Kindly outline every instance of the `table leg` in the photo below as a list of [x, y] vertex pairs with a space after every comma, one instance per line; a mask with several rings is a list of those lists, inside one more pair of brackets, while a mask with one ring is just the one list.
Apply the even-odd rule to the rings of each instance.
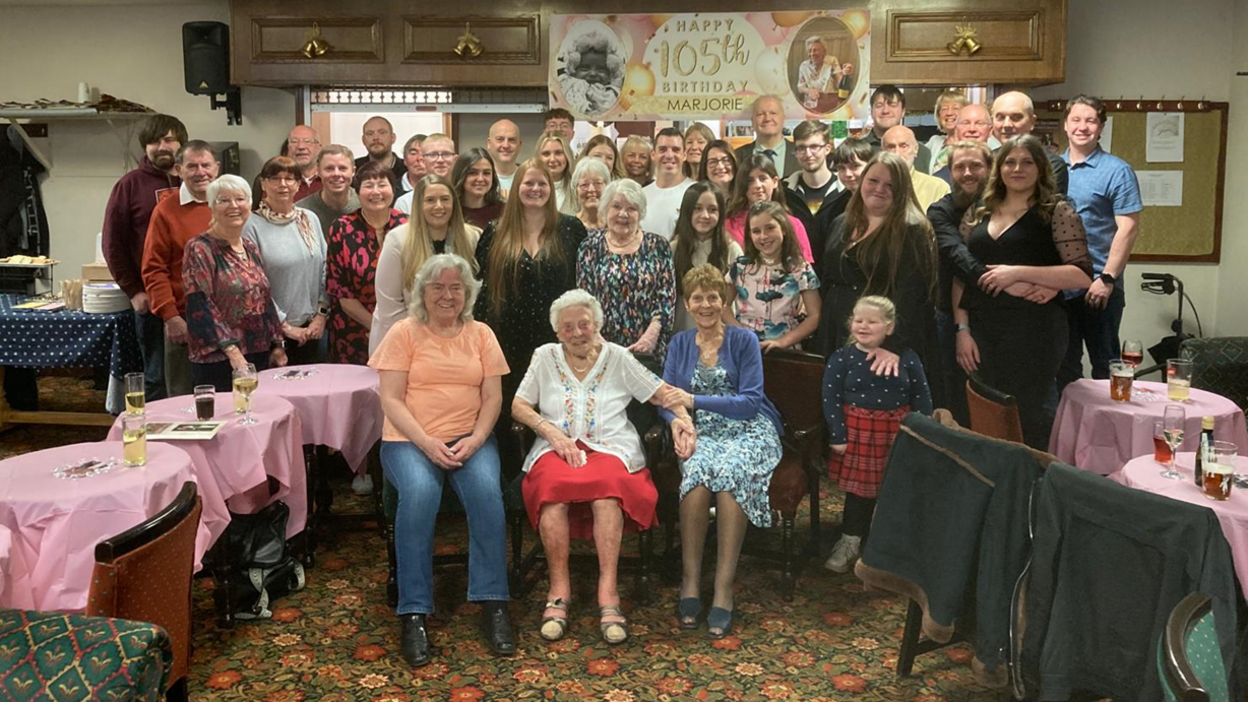
[[315, 560], [315, 552], [319, 541], [318, 532], [320, 507], [315, 502], [316, 485], [322, 472], [316, 445], [306, 444], [304, 450], [308, 512], [305, 525], [303, 544], [303, 562], [306, 568], [314, 568]]
[[218, 626], [223, 629], [233, 629], [235, 622], [232, 610], [234, 600], [233, 581], [231, 565], [232, 561], [228, 546], [229, 540], [228, 535], [223, 535], [212, 549], [211, 563], [216, 585], [213, 595]]
[[329, 479], [329, 455], [325, 446], [316, 446], [315, 451], [315, 461], [317, 478], [315, 485], [316, 510], [318, 517], [330, 517], [333, 498], [333, 494]]

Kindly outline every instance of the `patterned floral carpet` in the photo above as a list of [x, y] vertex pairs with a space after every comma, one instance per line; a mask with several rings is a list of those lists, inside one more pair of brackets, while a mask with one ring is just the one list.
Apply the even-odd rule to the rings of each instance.
[[[914, 675], [899, 681], [894, 673], [906, 602], [886, 593], [865, 591], [853, 574], [839, 575], [823, 570], [817, 558], [799, 580], [797, 595], [791, 604], [779, 599], [780, 575], [757, 560], [743, 556], [738, 581], [735, 630], [722, 641], [707, 640], [704, 630], [680, 631], [675, 618], [676, 585], [657, 580], [652, 604], [638, 607], [631, 599], [631, 573], [621, 574], [632, 639], [622, 646], [610, 647], [600, 641], [594, 603], [595, 571], [573, 567], [575, 591], [570, 636], [549, 645], [536, 634], [546, 584], [542, 579], [528, 596], [511, 604], [512, 620], [518, 634], [519, 653], [512, 659], [492, 658], [477, 632], [477, 607], [464, 602], [468, 574], [462, 565], [435, 569], [437, 616], [431, 620], [431, 637], [438, 654], [431, 665], [412, 671], [398, 656], [398, 625], [385, 600], [386, 557], [383, 539], [375, 528], [349, 529], [345, 522], [328, 525], [316, 567], [307, 573], [307, 588], [276, 603], [273, 620], [241, 623], [232, 630], [217, 629], [212, 612], [211, 582], [198, 579], [194, 594], [195, 650], [190, 679], [191, 699], [206, 702], [386, 701], [447, 700], [458, 702], [538, 700], [623, 702], [695, 700], [954, 702], [1007, 699], [1006, 695], [976, 686], [970, 670], [971, 651], [960, 645], [918, 657]], [[0, 434], [0, 457], [69, 442], [103, 439], [103, 428], [21, 427]], [[56, 378], [41, 381], [43, 396], [55, 395], [60, 409], [88, 409], [102, 400], [87, 381]], [[463, 518], [448, 516], [439, 520], [438, 552], [453, 552], [467, 540]], [[337, 512], [365, 511], [369, 502], [351, 498], [345, 479], [335, 484]], [[832, 491], [824, 501], [824, 524], [839, 522], [840, 494]], [[626, 554], [636, 547], [633, 538], [624, 544]]]

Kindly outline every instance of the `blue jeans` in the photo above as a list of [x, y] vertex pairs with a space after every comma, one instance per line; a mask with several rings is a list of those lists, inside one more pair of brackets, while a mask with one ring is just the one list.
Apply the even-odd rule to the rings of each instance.
[[1082, 295], [1067, 300], [1066, 304], [1069, 326], [1068, 346], [1057, 379], [1059, 397], [1066, 385], [1083, 377], [1083, 355], [1085, 344], [1089, 357], [1092, 379], [1109, 379], [1109, 362], [1120, 357], [1120, 346], [1118, 334], [1125, 305], [1125, 291], [1120, 280], [1107, 300], [1105, 308], [1095, 309], [1087, 305]]
[[445, 480], [449, 480], [466, 511], [469, 535], [469, 601], [505, 601], [510, 599], [507, 567], [505, 516], [500, 479], [498, 449], [492, 435], [460, 468], [447, 471], [433, 464], [418, 447], [408, 441], [382, 441], [380, 454], [386, 477], [398, 491], [399, 497], [395, 519], [399, 593], [398, 614], [431, 614], [434, 610], [432, 579], [433, 536]]

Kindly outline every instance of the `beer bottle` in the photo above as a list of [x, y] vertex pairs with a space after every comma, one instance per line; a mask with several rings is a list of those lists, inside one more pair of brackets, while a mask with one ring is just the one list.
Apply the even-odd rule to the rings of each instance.
[[1197, 486], [1203, 488], [1203, 462], [1205, 458], [1206, 451], [1210, 448], [1214, 440], [1213, 436], [1215, 420], [1213, 416], [1203, 416], [1201, 424], [1201, 433], [1194, 464], [1194, 477]]

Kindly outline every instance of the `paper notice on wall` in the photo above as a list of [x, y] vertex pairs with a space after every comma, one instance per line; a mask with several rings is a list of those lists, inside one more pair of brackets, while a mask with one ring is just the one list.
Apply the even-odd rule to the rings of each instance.
[[1146, 161], [1152, 163], [1184, 162], [1185, 115], [1181, 113], [1172, 113], [1150, 112], [1147, 116]]
[[1115, 119], [1111, 116], [1106, 118], [1099, 142], [1100, 147], [1107, 153], [1112, 153], [1113, 129]]
[[1180, 207], [1183, 203], [1183, 171], [1136, 171], [1139, 183], [1142, 202], [1143, 206]]

